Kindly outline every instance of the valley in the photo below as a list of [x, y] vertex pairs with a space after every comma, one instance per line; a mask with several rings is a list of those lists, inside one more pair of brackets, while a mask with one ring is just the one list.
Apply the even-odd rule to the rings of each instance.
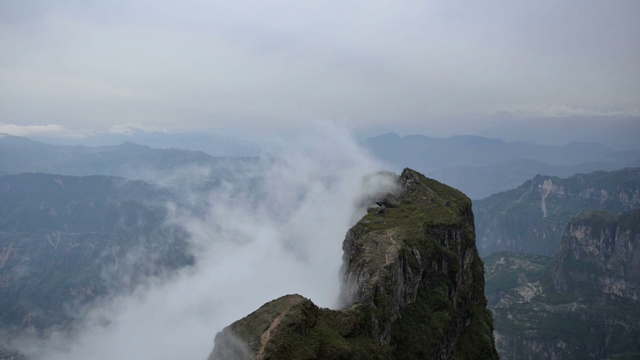
[[[55, 146], [10, 136], [0, 139], [2, 174], [0, 178], [0, 255], [1, 321], [3, 330], [14, 337], [41, 336], [72, 328], [98, 304], [133, 294], [148, 286], [196, 269], [199, 247], [193, 243], [191, 230], [182, 226], [184, 216], [208, 222], [211, 204], [232, 184], [236, 192], [224, 196], [225, 203], [235, 198], [249, 206], [263, 206], [274, 186], [266, 180], [270, 170], [284, 164], [281, 158], [219, 158], [193, 151], [154, 149], [133, 144], [92, 148]], [[573, 174], [567, 177], [536, 175], [516, 187], [473, 201], [472, 236], [462, 242], [473, 242], [484, 263], [486, 305], [494, 319], [473, 331], [493, 327], [497, 352], [504, 359], [551, 357], [563, 359], [634, 357], [640, 350], [634, 340], [639, 336], [638, 300], [640, 288], [637, 250], [640, 198], [640, 168]], [[441, 316], [451, 319], [469, 316], [447, 312], [461, 295], [450, 295], [459, 284], [445, 291], [449, 295], [439, 300], [433, 295], [452, 285], [421, 290], [402, 301], [396, 306], [382, 305], [376, 294], [370, 310], [393, 325], [368, 328], [364, 310], [334, 314], [302, 296], [281, 311], [280, 301], [289, 304], [291, 295], [275, 300], [248, 317], [260, 319], [262, 311], [275, 316], [271, 321], [253, 320], [270, 324], [257, 353], [260, 358], [275, 350], [278, 343], [280, 323], [296, 324], [292, 314], [312, 312], [314, 320], [331, 327], [351, 321], [352, 330], [342, 329], [339, 336], [356, 337], [362, 349], [341, 350], [350, 357], [374, 351], [389, 358], [422, 352], [445, 351], [450, 356], [464, 346], [443, 338], [426, 341], [436, 348], [416, 350], [414, 341], [393, 334], [406, 333], [414, 323], [400, 320], [403, 315], [383, 313], [392, 309], [431, 319], [430, 337], [452, 333], [436, 323]], [[413, 252], [418, 261], [437, 264], [437, 270], [458, 269], [468, 256], [450, 247], [461, 240], [437, 223], [450, 223], [441, 215], [461, 201], [449, 190], [434, 190], [442, 185], [421, 175], [403, 175], [403, 181], [430, 184], [421, 200], [405, 194], [377, 205], [349, 231], [383, 246], [382, 255], [368, 245], [358, 244], [367, 261], [352, 259], [360, 269], [353, 279], [385, 277], [375, 269], [362, 270], [376, 264], [386, 269], [399, 261], [410, 265], [414, 260], [402, 257], [408, 223], [423, 199], [445, 205], [421, 220], [440, 241], [437, 246]], [[553, 165], [569, 173], [582, 167], [580, 155], [565, 149], [565, 165]], [[609, 158], [633, 162], [636, 154], [601, 151]], [[503, 174], [489, 163], [488, 181], [498, 183]], [[468, 139], [441, 140], [443, 150], [431, 151], [452, 151], [449, 141], [466, 143]], [[507, 143], [482, 141], [473, 146], [504, 147]], [[535, 172], [543, 156], [522, 165]], [[334, 339], [335, 335], [313, 327], [305, 331], [320, 331], [320, 338]], [[395, 294], [394, 288], [381, 288], [374, 293]], [[284, 209], [274, 219], [290, 216], [295, 213]], [[5, 349], [1, 360], [18, 358]], [[250, 323], [233, 324], [232, 328], [254, 328]], [[366, 339], [372, 336], [383, 342], [382, 348]], [[321, 341], [316, 345], [327, 351], [334, 346]], [[387, 233], [400, 224], [407, 228], [398, 233]], [[505, 160], [511, 167], [528, 162]], [[468, 160], [459, 160], [457, 167], [470, 166]], [[294, 203], [304, 201], [305, 193], [301, 191]], [[422, 146], [424, 138], [409, 139]], [[253, 329], [246, 340], [253, 345]], [[216, 346], [215, 351], [236, 352]], [[414, 304], [425, 300], [426, 308]], [[470, 341], [481, 341], [475, 334]], [[277, 209], [276, 202], [266, 208]], [[6, 154], [22, 154], [18, 158]]]

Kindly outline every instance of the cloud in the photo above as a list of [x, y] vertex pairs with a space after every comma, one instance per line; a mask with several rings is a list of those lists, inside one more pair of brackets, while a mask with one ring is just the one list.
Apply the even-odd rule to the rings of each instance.
[[38, 125], [18, 125], [14, 124], [0, 123], [0, 133], [4, 133], [16, 136], [35, 137], [45, 136], [45, 137], [78, 138], [84, 138], [92, 134], [90, 133], [77, 130], [70, 130], [61, 125], [56, 124]]
[[615, 117], [619, 116], [626, 117], [636, 117], [640, 116], [640, 108], [630, 108], [615, 110], [602, 110], [584, 107], [574, 107], [562, 104], [553, 104], [555, 105], [537, 106], [523, 106], [515, 107], [507, 111], [499, 113], [503, 116], [506, 115], [517, 117], [542, 117], [546, 118], [565, 117]]
[[146, 126], [139, 123], [127, 123], [123, 124], [117, 124], [112, 126], [108, 129], [108, 133], [115, 134], [131, 135], [136, 133], [147, 132], [153, 132], [168, 133], [167, 129], [163, 127], [150, 126]]
[[120, 296], [92, 307], [71, 332], [55, 332], [47, 339], [14, 339], [14, 343], [36, 360], [117, 359], [205, 359], [211, 350], [216, 332], [270, 300], [289, 293], [298, 293], [325, 307], [336, 306], [339, 289], [339, 271], [342, 255], [341, 244], [347, 230], [365, 210], [358, 207], [358, 200], [391, 185], [387, 182], [373, 181], [363, 182], [364, 177], [380, 169], [380, 165], [365, 155], [344, 130], [328, 127], [317, 127], [310, 130], [306, 138], [294, 144], [283, 145], [271, 156], [278, 156], [261, 174], [258, 193], [230, 182], [200, 198], [207, 209], [204, 215], [194, 215], [187, 209], [172, 206], [173, 221], [188, 230], [197, 264], [166, 279], [152, 279], [133, 293]]

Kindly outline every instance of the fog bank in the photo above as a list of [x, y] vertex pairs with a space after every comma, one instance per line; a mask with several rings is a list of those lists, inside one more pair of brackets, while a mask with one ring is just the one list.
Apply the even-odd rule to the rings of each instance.
[[206, 206], [205, 214], [194, 215], [187, 209], [168, 204], [172, 214], [172, 221], [184, 227], [190, 234], [191, 248], [197, 261], [193, 267], [180, 270], [165, 279], [151, 279], [133, 293], [96, 303], [82, 315], [71, 331], [52, 332], [47, 339], [21, 338], [12, 340], [12, 345], [36, 360], [125, 359], [206, 359], [213, 346], [213, 338], [223, 327], [248, 314], [266, 302], [285, 294], [298, 293], [325, 307], [335, 307], [339, 289], [338, 271], [342, 261], [341, 243], [347, 230], [364, 212], [356, 206], [362, 196], [385, 184], [368, 181], [365, 187], [362, 178], [382, 168], [364, 153], [344, 130], [319, 125], [304, 138], [281, 144], [268, 157], [277, 159], [262, 173], [261, 194], [257, 197], [245, 188], [229, 182], [206, 194], [184, 194]]

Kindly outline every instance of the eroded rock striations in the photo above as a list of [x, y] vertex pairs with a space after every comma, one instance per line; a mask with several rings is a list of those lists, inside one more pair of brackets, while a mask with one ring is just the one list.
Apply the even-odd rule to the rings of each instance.
[[474, 201], [478, 250], [483, 257], [496, 252], [504, 251], [554, 256], [557, 251], [567, 223], [582, 212], [595, 209], [620, 214], [640, 206], [640, 168], [628, 168], [611, 172], [598, 171], [587, 174], [577, 174], [568, 178], [562, 178], [538, 175], [515, 189], [496, 194], [481, 200]]
[[[568, 224], [555, 259], [549, 261], [540, 256], [532, 255], [500, 253], [486, 259], [490, 305], [494, 310], [497, 347], [502, 359], [640, 359], [640, 209], [635, 209], [620, 215], [598, 211], [589, 211], [579, 215]], [[512, 264], [509, 268], [500, 270], [502, 264]], [[519, 279], [513, 283], [509, 279]]]
[[600, 211], [592, 211], [582, 214], [569, 224], [557, 255], [553, 273], [554, 291], [565, 291], [573, 289], [580, 289], [606, 295], [614, 295], [637, 302], [640, 300], [640, 209], [635, 209], [619, 216]]
[[253, 313], [229, 326], [217, 335], [209, 360], [250, 359], [497, 359], [494, 345], [492, 320], [484, 294], [483, 264], [476, 251], [473, 216], [470, 200], [460, 192], [407, 168], [397, 179], [399, 186], [398, 192], [377, 198], [379, 207], [371, 207], [365, 216], [349, 230], [343, 243], [344, 252], [341, 273], [344, 282], [341, 294], [342, 310], [321, 309], [300, 295], [288, 295], [269, 302]]

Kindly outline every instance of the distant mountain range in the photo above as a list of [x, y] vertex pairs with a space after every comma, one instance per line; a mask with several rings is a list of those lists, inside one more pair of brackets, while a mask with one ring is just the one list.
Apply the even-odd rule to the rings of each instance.
[[213, 157], [202, 152], [176, 149], [157, 149], [131, 143], [94, 147], [44, 144], [27, 138], [0, 135], [0, 207], [0, 329], [9, 332], [40, 331], [51, 325], [63, 326], [79, 315], [83, 306], [99, 298], [131, 290], [143, 280], [192, 264], [194, 260], [187, 245], [187, 232], [169, 221], [168, 204], [193, 216], [202, 215], [213, 195], [210, 191], [231, 183], [235, 189], [243, 189], [243, 201], [251, 201], [263, 194], [261, 178], [264, 168], [275, 163], [270, 159]]
[[578, 174], [565, 178], [539, 175], [527, 181], [515, 189], [496, 194], [481, 200], [474, 201], [474, 211], [476, 223], [476, 239], [479, 251], [482, 256], [501, 251], [539, 254], [549, 256], [554, 255], [558, 248], [561, 237], [567, 223], [581, 212], [594, 209], [612, 212], [617, 214], [640, 207], [640, 168], [628, 168], [611, 172], [599, 171], [586, 174]]
[[[410, 167], [461, 190], [473, 199], [480, 199], [495, 193], [513, 188], [536, 175], [567, 176], [599, 170], [610, 171], [632, 166], [640, 166], [640, 150], [615, 151], [596, 143], [573, 143], [562, 146], [550, 146], [519, 142], [509, 142], [477, 136], [456, 136], [449, 138], [436, 138], [419, 135], [400, 136], [390, 133], [365, 140], [360, 144], [375, 157], [387, 164], [391, 170], [400, 171], [406, 167]], [[161, 174], [173, 173], [176, 168], [205, 167], [227, 174], [250, 173], [258, 159], [254, 157], [215, 157], [201, 151], [149, 147], [128, 142], [115, 145], [89, 147], [89, 146], [52, 145], [17, 136], [1, 135], [0, 140], [0, 174], [16, 174], [22, 172], [39, 172], [66, 175], [106, 175], [153, 181]], [[150, 144], [163, 147], [181, 144], [176, 140], [161, 142], [173, 137], [168, 135], [158, 138], [152, 137]], [[252, 146], [251, 151], [236, 151], [231, 154], [258, 154], [258, 149]], [[198, 139], [204, 144], [207, 139]]]
[[18, 174], [24, 172], [82, 176], [89, 175], [99, 175], [114, 176], [154, 183], [163, 182], [163, 185], [180, 186], [195, 186], [202, 189], [216, 185], [224, 181], [238, 182], [242, 181], [249, 182], [268, 159], [215, 157], [203, 152], [177, 149], [157, 149], [128, 142], [119, 145], [90, 147], [84, 146], [54, 145], [46, 144], [23, 137], [0, 135], [0, 174]]
[[[564, 146], [546, 146], [469, 136], [444, 139], [390, 134], [364, 141], [363, 146], [395, 169], [407, 166], [428, 169], [427, 174], [474, 195], [493, 194], [473, 203], [477, 248], [486, 261], [486, 295], [495, 317], [498, 347], [502, 358], [528, 357], [601, 358], [640, 352], [633, 342], [639, 332], [637, 264], [638, 210], [640, 206], [640, 167], [618, 169], [627, 165], [639, 165], [640, 151], [614, 151], [598, 144], [575, 143]], [[199, 151], [160, 149], [129, 143], [95, 147], [46, 144], [21, 137], [2, 135], [0, 139], [0, 323], [2, 330], [16, 333], [40, 331], [54, 324], [59, 326], [70, 323], [83, 307], [100, 297], [128, 291], [148, 277], [161, 276], [194, 263], [187, 244], [187, 232], [168, 221], [167, 202], [184, 206], [198, 216], [200, 210], [195, 199], [226, 183], [245, 187], [251, 196], [261, 197], [263, 171], [280, 160], [274, 159], [214, 157]], [[397, 211], [393, 208], [374, 215], [368, 226], [377, 227]], [[450, 210], [455, 202], [442, 200], [432, 203]], [[435, 246], [446, 255], [449, 242]], [[451, 272], [456, 261], [441, 266]], [[14, 357], [0, 349], [0, 359]]]
[[131, 128], [123, 129], [122, 133], [96, 133], [80, 138], [66, 138], [39, 136], [32, 139], [42, 142], [58, 145], [106, 146], [128, 142], [134, 143], [155, 148], [170, 148], [201, 151], [210, 155], [220, 157], [246, 157], [257, 156], [260, 152], [260, 147], [249, 142], [206, 132], [175, 132], [147, 131]]
[[383, 135], [365, 140], [362, 144], [371, 154], [386, 163], [395, 171], [408, 167], [414, 168], [438, 180], [460, 189], [473, 199], [479, 199], [501, 191], [513, 188], [538, 174], [557, 176], [568, 176], [578, 172], [589, 172], [597, 170], [615, 170], [632, 166], [640, 166], [640, 150], [616, 151], [602, 145], [593, 143], [572, 143], [562, 146], [539, 145], [522, 142], [505, 142], [501, 140], [475, 136], [456, 136], [448, 138], [436, 138], [419, 135], [409, 135], [402, 137], [393, 133]]

